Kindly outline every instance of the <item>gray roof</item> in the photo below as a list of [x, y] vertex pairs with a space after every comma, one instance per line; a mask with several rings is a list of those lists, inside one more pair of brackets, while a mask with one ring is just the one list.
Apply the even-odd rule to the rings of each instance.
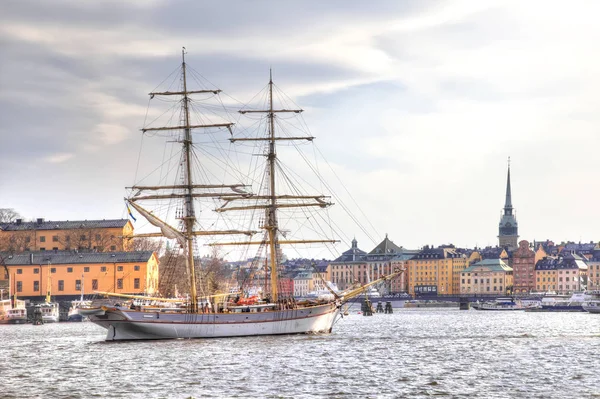
[[513, 269], [500, 259], [484, 259], [464, 269], [461, 273], [469, 273], [480, 267], [484, 267], [488, 269], [493, 272], [503, 272], [512, 271]]
[[382, 242], [378, 245], [370, 252], [369, 251], [369, 255], [380, 254], [389, 254], [402, 253], [402, 248], [398, 246], [391, 241], [386, 234], [386, 236]]
[[113, 252], [94, 252], [60, 251], [32, 251], [17, 254], [13, 254], [5, 252], [0, 252], [0, 257], [2, 257], [7, 266], [36, 265], [57, 264], [80, 264], [103, 263], [120, 263], [143, 262], [148, 261], [153, 253], [152, 251]]
[[84, 229], [107, 228], [123, 228], [128, 223], [128, 219], [91, 220], [67, 221], [46, 221], [43, 219], [38, 219], [37, 221], [27, 222], [21, 222], [18, 220], [12, 223], [0, 224], [0, 229], [6, 231], [42, 230], [73, 229]]

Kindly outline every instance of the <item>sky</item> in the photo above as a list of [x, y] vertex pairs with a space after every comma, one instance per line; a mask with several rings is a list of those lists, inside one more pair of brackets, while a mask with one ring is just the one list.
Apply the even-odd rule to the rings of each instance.
[[235, 99], [245, 102], [264, 87], [271, 67], [278, 86], [306, 111], [304, 117], [321, 152], [344, 185], [345, 203], [354, 204], [368, 235], [343, 213], [334, 213], [344, 234], [339, 253], [350, 247], [349, 239], [356, 236], [360, 248], [369, 252], [387, 234], [395, 244], [410, 248], [451, 243], [461, 247], [496, 245], [505, 192], [507, 160], [510, 156], [513, 200], [522, 240], [600, 241], [599, 128], [600, 52], [599, 2], [593, 1], [355, 1], [150, 1], [6, 0], [0, 5], [0, 208], [13, 208], [26, 218], [42, 217], [48, 220], [110, 219], [127, 217], [123, 202], [124, 187], [132, 184], [149, 92], [179, 65], [182, 45], [187, 48], [187, 62]]

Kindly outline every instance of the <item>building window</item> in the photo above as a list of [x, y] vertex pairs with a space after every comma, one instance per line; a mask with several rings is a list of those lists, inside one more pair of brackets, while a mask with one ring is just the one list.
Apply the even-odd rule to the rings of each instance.
[[50, 269], [51, 273], [56, 273], [56, 268], [52, 268]]
[[65, 239], [66, 242], [70, 242], [71, 241], [71, 237], [70, 236], [66, 236]]
[[17, 281], [17, 292], [22, 292], [22, 283], [21, 281]]
[[111, 251], [115, 251], [116, 250], [116, 246], [115, 245], [111, 245], [110, 249]]
[[53, 247], [53, 250], [57, 251], [58, 249], [58, 247]]
[[39, 290], [39, 281], [34, 281], [33, 284], [33, 288], [34, 292], [40, 291]]
[[86, 240], [86, 235], [81, 235], [80, 238], [81, 241]]
[[25, 242], [28, 243], [31, 241], [31, 237], [30, 236], [26, 236], [25, 238]]
[[52, 241], [55, 242], [59, 242], [59, 237], [55, 235], [55, 236], [52, 237]]
[[117, 271], [123, 271], [123, 266], [117, 266]]
[[134, 289], [139, 289], [140, 287], [140, 280], [139, 278], [135, 278], [134, 281]]
[[101, 236], [100, 234], [96, 234], [95, 237], [96, 241], [97, 241], [101, 240]]
[[64, 280], [59, 280], [58, 283], [58, 291], [64, 291]]
[[101, 272], [106, 272], [107, 270], [106, 266], [102, 266], [101, 268]]
[[34, 274], [39, 274], [39, 268], [34, 268], [33, 271]]
[[92, 282], [92, 289], [94, 290], [98, 290], [98, 281], [97, 279], [93, 279]]
[[140, 266], [139, 265], [135, 265], [134, 267], [134, 271], [140, 271]]
[[22, 269], [17, 269], [17, 274], [22, 274]]
[[84, 272], [89, 272], [90, 270], [90, 268], [88, 267], [84, 267]]
[[40, 247], [39, 251], [40, 249], [40, 251], [44, 251], [47, 249], [44, 247]]
[[40, 242], [45, 242], [46, 241], [45, 236], [40, 236]]
[[123, 289], [123, 279], [117, 279], [117, 289]]
[[67, 270], [68, 273], [72, 273], [73, 272], [73, 268], [72, 267], [68, 267]]
[[75, 290], [77, 291], [81, 291], [81, 280], [76, 280], [75, 283]]

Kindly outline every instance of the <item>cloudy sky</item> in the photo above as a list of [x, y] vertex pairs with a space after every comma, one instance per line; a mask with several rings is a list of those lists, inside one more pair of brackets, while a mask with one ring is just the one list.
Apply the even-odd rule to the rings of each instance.
[[[304, 1], [150, 1], [10, 0], [2, 2], [0, 16], [0, 208], [14, 208], [25, 217], [64, 220], [126, 217], [123, 203], [124, 187], [132, 184], [149, 92], [178, 66], [181, 46], [187, 47], [189, 64], [236, 99], [247, 101], [264, 86], [271, 66], [279, 87], [307, 112], [304, 117], [321, 150], [367, 217], [371, 233], [367, 236], [341, 213], [339, 222], [348, 237], [356, 236], [362, 249], [369, 250], [387, 233], [396, 244], [411, 248], [449, 243], [460, 246], [495, 245], [504, 198], [507, 158], [511, 158], [513, 198], [522, 239], [599, 241], [600, 112], [599, 1]], [[348, 241], [338, 247], [345, 251]]]

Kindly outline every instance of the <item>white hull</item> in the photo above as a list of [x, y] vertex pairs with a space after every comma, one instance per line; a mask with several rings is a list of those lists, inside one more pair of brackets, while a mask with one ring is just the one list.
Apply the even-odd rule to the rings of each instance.
[[118, 340], [198, 338], [232, 337], [266, 335], [313, 333], [330, 333], [339, 312], [339, 307], [332, 303], [304, 308], [276, 311], [269, 311], [254, 313], [197, 313], [199, 314], [151, 312], [112, 308], [104, 308], [104, 315], [89, 315], [90, 321], [107, 329], [106, 341]]
[[583, 309], [588, 312], [591, 313], [600, 313], [600, 302], [596, 301], [591, 301], [589, 302], [584, 302], [582, 305]]

